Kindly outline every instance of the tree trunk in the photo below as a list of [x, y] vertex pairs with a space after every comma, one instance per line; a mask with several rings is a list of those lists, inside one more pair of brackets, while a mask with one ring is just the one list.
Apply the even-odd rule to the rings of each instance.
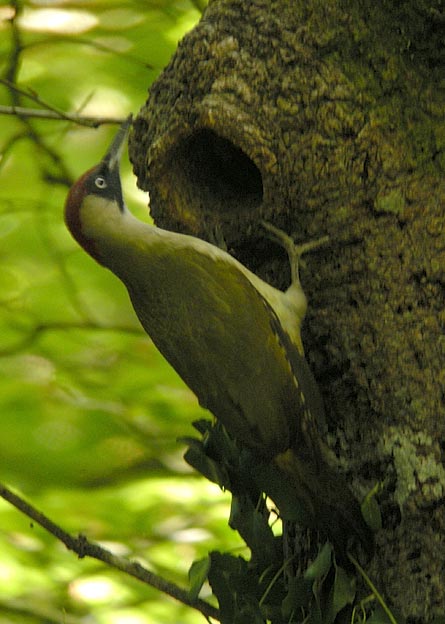
[[263, 277], [283, 288], [288, 283], [287, 261], [277, 248], [265, 242], [260, 219], [269, 219], [302, 241], [330, 234], [331, 246], [308, 257], [301, 279], [310, 300], [304, 335], [307, 357], [321, 388], [327, 410], [329, 431], [326, 437], [355, 493], [360, 497], [378, 481], [385, 482], [380, 499], [384, 527], [377, 534], [377, 551], [369, 572], [389, 601], [412, 622], [427, 623], [444, 610], [445, 598], [445, 309], [445, 189], [444, 184], [445, 148], [445, 18], [439, 0], [394, 2], [324, 0], [213, 0], [196, 28], [185, 37], [167, 68], [151, 89], [149, 99], [137, 118], [130, 152], [140, 186], [151, 194], [151, 212], [158, 225], [226, 243], [228, 250]]

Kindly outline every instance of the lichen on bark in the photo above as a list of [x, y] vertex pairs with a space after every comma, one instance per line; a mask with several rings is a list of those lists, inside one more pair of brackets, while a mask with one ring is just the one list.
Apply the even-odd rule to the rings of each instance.
[[152, 216], [159, 225], [214, 240], [224, 240], [229, 250], [261, 275], [283, 287], [288, 279], [285, 258], [265, 242], [258, 221], [269, 218], [301, 240], [330, 234], [331, 247], [309, 258], [302, 277], [310, 303], [304, 338], [308, 357], [323, 392], [329, 420], [328, 440], [358, 495], [381, 479], [388, 485], [382, 497], [383, 528], [377, 537], [378, 551], [371, 571], [391, 602], [412, 622], [430, 622], [434, 615], [443, 613], [445, 598], [445, 365], [445, 182], [445, 54], [444, 49], [445, 19], [440, 2], [359, 1], [213, 0], [196, 28], [184, 38], [172, 60], [151, 89], [149, 98], [137, 117], [130, 149], [140, 186], [150, 192]]

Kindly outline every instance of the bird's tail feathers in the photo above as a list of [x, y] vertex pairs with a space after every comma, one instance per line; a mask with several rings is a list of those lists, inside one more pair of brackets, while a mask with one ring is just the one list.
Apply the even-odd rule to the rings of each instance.
[[370, 556], [373, 550], [373, 533], [366, 523], [361, 512], [360, 505], [341, 476], [324, 462], [318, 463], [300, 459], [293, 449], [289, 450], [275, 457], [274, 463], [296, 495], [299, 504], [303, 506], [309, 520], [306, 524], [318, 529], [332, 542], [338, 554], [345, 555], [352, 537], [359, 541]]

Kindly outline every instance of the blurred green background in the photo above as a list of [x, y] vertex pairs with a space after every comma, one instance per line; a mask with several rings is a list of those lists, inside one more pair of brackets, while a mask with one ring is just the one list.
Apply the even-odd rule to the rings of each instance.
[[[192, 421], [203, 416], [194, 396], [175, 375], [142, 332], [120, 283], [81, 251], [68, 234], [63, 223], [63, 204], [70, 183], [102, 157], [117, 127], [109, 124], [95, 131], [66, 121], [22, 118], [0, 111], [0, 480], [24, 496], [66, 530], [99, 541], [116, 553], [134, 557], [157, 573], [185, 587], [189, 565], [213, 548], [231, 550], [242, 546], [238, 536], [228, 529], [229, 496], [191, 471], [182, 458], [184, 447], [176, 438], [193, 434]], [[143, 105], [148, 87], [171, 57], [179, 39], [200, 19], [201, 3], [184, 0], [111, 1], [85, 0], [81, 2], [39, 0], [0, 4], [0, 104], [44, 109], [46, 103], [60, 110], [84, 115], [123, 118]], [[140, 583], [91, 560], [79, 560], [52, 537], [0, 499], [0, 623], [168, 624], [203, 622], [204, 617]], [[124, 190], [130, 210], [148, 220], [147, 196], [137, 190], [128, 161], [122, 173]]]

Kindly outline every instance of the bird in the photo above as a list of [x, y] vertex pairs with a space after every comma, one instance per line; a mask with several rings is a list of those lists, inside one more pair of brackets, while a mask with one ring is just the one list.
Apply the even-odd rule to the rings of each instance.
[[316, 383], [305, 357], [300, 333], [307, 306], [307, 300], [299, 280], [299, 261], [302, 254], [318, 246], [319, 240], [297, 246], [289, 236], [269, 223], [262, 223], [264, 230], [287, 250], [291, 267], [291, 286], [284, 292], [268, 284], [226, 251], [200, 238], [164, 229], [137, 219], [125, 206], [120, 177], [120, 162], [132, 120], [131, 115], [121, 126], [103, 159], [79, 178], [70, 189], [65, 205], [65, 222], [74, 239], [90, 256], [117, 276], [126, 287], [133, 307], [142, 326], [157, 348], [197, 397], [201, 406], [208, 409], [238, 443], [251, 451], [263, 464], [270, 465], [292, 489], [308, 516], [310, 523], [343, 548], [348, 536], [353, 535], [370, 550], [372, 535], [362, 516], [359, 504], [338, 471], [330, 465], [320, 433], [325, 417], [323, 403]]

